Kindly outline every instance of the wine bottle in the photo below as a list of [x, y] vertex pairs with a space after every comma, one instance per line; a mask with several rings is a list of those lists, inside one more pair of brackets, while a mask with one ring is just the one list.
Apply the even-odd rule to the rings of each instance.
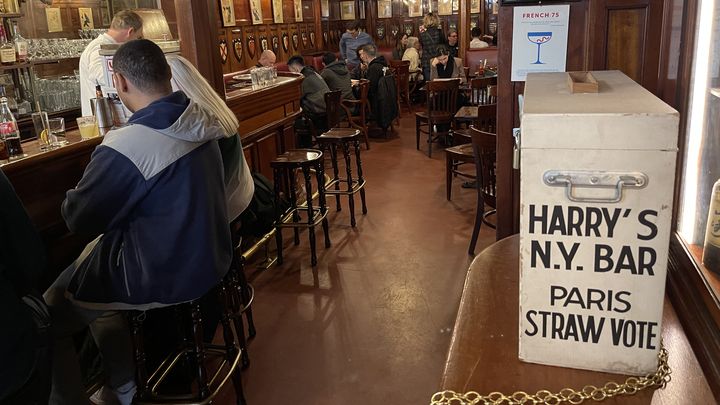
[[13, 24], [13, 42], [16, 53], [17, 62], [22, 63], [27, 62], [28, 58], [28, 43], [26, 39], [22, 36], [19, 30], [17, 23]]
[[4, 27], [0, 26], [0, 62], [4, 65], [11, 65], [17, 62], [16, 56], [16, 52], [14, 47], [8, 40], [5, 32]]
[[712, 190], [709, 208], [702, 261], [706, 268], [716, 273], [720, 274], [720, 178], [714, 185]]

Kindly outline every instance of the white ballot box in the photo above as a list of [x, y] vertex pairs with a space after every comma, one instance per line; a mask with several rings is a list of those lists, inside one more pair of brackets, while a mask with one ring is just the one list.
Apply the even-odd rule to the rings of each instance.
[[625, 374], [643, 374], [655, 371], [661, 340], [662, 316], [672, 212], [679, 113], [619, 71], [592, 71], [598, 85], [597, 93], [571, 93], [567, 73], [530, 73], [527, 78], [521, 124], [520, 161], [521, 180], [519, 357], [522, 361]]

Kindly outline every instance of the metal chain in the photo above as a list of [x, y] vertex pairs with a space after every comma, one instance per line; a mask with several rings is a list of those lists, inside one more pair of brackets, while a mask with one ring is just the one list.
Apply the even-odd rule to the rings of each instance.
[[463, 393], [458, 393], [448, 390], [435, 393], [431, 400], [431, 405], [505, 405], [538, 404], [556, 405], [568, 403], [573, 404], [580, 404], [587, 400], [600, 401], [620, 395], [632, 395], [648, 388], [664, 388], [671, 379], [671, 370], [668, 364], [668, 351], [662, 346], [658, 354], [658, 368], [656, 372], [642, 377], [629, 377], [621, 384], [611, 381], [600, 387], [588, 385], [579, 390], [565, 388], [555, 393], [548, 390], [537, 391], [534, 395], [520, 390], [509, 395], [498, 392], [492, 392], [487, 395], [481, 395], [474, 391]]

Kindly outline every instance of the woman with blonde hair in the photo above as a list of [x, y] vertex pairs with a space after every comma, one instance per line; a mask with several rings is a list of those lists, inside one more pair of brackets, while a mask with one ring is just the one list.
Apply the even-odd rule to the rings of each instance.
[[425, 15], [423, 22], [425, 30], [420, 34], [420, 41], [423, 49], [422, 58], [423, 77], [428, 78], [430, 77], [430, 61], [438, 55], [438, 46], [446, 43], [446, 37], [444, 36], [440, 27], [440, 21], [437, 15], [431, 12]]
[[409, 37], [407, 43], [408, 45], [402, 57], [402, 60], [406, 60], [410, 62], [409, 68], [410, 76], [410, 80], [415, 81], [420, 81], [424, 79], [420, 70], [421, 70], [419, 50], [420, 46], [419, 39], [416, 37]]
[[243, 153], [241, 141], [238, 132], [239, 123], [235, 115], [195, 67], [186, 59], [178, 55], [167, 55], [167, 61], [171, 69], [172, 75], [171, 83], [174, 91], [180, 90], [184, 92], [188, 98], [204, 108], [219, 121], [225, 131], [225, 138], [218, 141], [223, 161], [227, 203], [227, 213], [229, 222], [236, 220], [249, 204], [253, 196], [254, 190], [254, 183]]

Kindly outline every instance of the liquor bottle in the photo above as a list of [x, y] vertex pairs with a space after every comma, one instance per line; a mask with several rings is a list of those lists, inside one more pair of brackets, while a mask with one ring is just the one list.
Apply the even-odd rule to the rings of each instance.
[[96, 98], [98, 99], [102, 99], [103, 97], [102, 89], [100, 85], [96, 85], [95, 90], [96, 94]]
[[4, 86], [0, 86], [0, 135], [5, 145], [9, 159], [19, 158], [24, 156], [24, 154], [20, 140], [20, 136], [15, 118], [10, 110], [7, 97], [5, 97], [5, 91]]
[[716, 273], [720, 274], [720, 179], [714, 185], [712, 190], [709, 208], [702, 261], [706, 268]]
[[17, 112], [18, 116], [29, 114], [32, 112], [32, 107], [29, 101], [24, 97], [22, 97], [20, 89], [16, 87], [15, 92], [15, 96], [17, 107]]
[[28, 58], [28, 43], [26, 39], [22, 36], [19, 30], [17, 23], [13, 24], [13, 39], [17, 62], [22, 63], [27, 62]]
[[15, 49], [13, 45], [8, 41], [5, 32], [4, 27], [0, 26], [0, 62], [4, 65], [11, 65], [17, 62]]

